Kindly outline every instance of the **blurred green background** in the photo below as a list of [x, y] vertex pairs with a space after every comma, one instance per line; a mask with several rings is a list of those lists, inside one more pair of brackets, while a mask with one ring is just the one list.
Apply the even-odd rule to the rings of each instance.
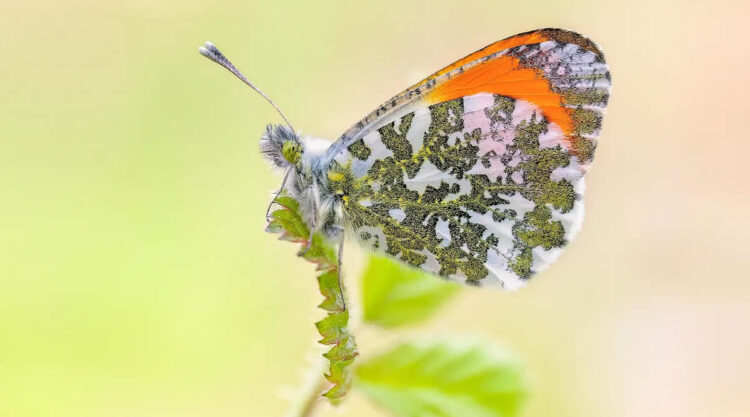
[[[279, 392], [298, 383], [315, 350], [318, 293], [311, 266], [294, 256], [296, 247], [263, 232], [267, 195], [280, 181], [258, 155], [258, 137], [266, 122], [279, 121], [271, 108], [239, 82], [197, 53], [197, 46], [210, 39], [283, 108], [296, 127], [316, 136], [333, 138], [388, 97], [431, 72], [491, 42], [516, 33], [547, 26], [572, 28], [600, 43], [612, 68], [614, 89], [594, 168], [588, 176], [587, 219], [580, 235], [557, 264], [517, 294], [466, 290], [428, 326], [411, 332], [438, 335], [456, 331], [482, 334], [519, 352], [531, 374], [533, 391], [526, 416], [737, 416], [750, 414], [750, 357], [748, 256], [750, 195], [746, 159], [750, 153], [746, 120], [750, 59], [744, 34], [749, 7], [741, 2], [665, 1], [380, 1], [374, 2], [1, 0], [0, 9], [0, 417], [51, 416], [281, 416], [287, 404]], [[355, 392], [340, 414], [327, 408], [323, 415], [372, 416], [383, 415]], [[364, 255], [348, 247], [347, 269], [353, 289]], [[363, 333], [359, 340], [363, 356], [379, 337]]]

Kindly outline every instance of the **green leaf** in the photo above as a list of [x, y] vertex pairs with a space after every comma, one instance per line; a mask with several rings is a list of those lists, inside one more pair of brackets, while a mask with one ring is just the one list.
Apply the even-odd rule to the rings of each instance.
[[517, 416], [527, 396], [526, 384], [520, 365], [507, 354], [499, 354], [480, 344], [460, 344], [448, 342], [412, 343], [403, 344], [358, 366], [356, 370], [357, 381], [355, 386], [377, 403], [400, 417], [509, 417]]
[[428, 317], [457, 293], [460, 287], [456, 284], [444, 281], [439, 278], [412, 268], [407, 267], [386, 258], [377, 256], [371, 256], [369, 264], [364, 273], [362, 287], [362, 295], [364, 307], [364, 320], [369, 323], [379, 325], [383, 327], [393, 327], [415, 323]]
[[329, 312], [343, 311], [344, 307], [343, 295], [339, 286], [338, 279], [338, 275], [336, 270], [331, 270], [318, 276], [319, 289], [324, 298], [324, 299], [318, 307]]
[[329, 369], [325, 377], [332, 385], [323, 395], [336, 405], [351, 387], [351, 365], [358, 352], [354, 337], [348, 329], [349, 314], [338, 278], [338, 268], [336, 251], [322, 237], [316, 234], [308, 249], [309, 231], [299, 212], [299, 206], [296, 200], [288, 196], [280, 196], [275, 200], [282, 208], [271, 213], [271, 220], [266, 229], [269, 233], [281, 233], [280, 239], [303, 244], [298, 255], [311, 262], [317, 264], [317, 270], [322, 271], [318, 278], [319, 289], [325, 300], [318, 306], [327, 312], [326, 317], [315, 324], [322, 337], [319, 343], [332, 346], [323, 356], [329, 361]]

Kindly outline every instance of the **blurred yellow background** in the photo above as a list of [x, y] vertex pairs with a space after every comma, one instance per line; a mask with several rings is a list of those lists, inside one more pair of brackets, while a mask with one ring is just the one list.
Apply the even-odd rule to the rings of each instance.
[[[594, 167], [587, 177], [587, 219], [580, 235], [557, 264], [518, 293], [466, 290], [435, 320], [411, 333], [443, 334], [453, 332], [480, 334], [517, 352], [531, 373], [533, 390], [526, 417], [750, 416], [749, 243], [748, 129], [741, 126], [747, 118], [750, 55], [744, 29], [750, 7], [738, 1], [459, 1], [204, 1], [0, 1], [0, 407], [0, 417], [78, 416], [281, 416], [287, 406], [281, 388], [298, 384], [315, 351], [318, 293], [311, 265], [293, 256], [297, 247], [264, 233], [263, 215], [269, 193], [280, 181], [258, 155], [258, 136], [266, 123], [280, 120], [271, 107], [230, 75], [199, 55], [196, 47], [210, 39], [283, 108], [296, 127], [314, 135], [333, 138], [381, 102], [423, 76], [491, 42], [516, 33], [549, 26], [571, 28], [601, 44], [612, 70], [614, 89]], [[355, 392], [339, 412], [324, 408], [323, 416], [385, 416]], [[346, 260], [351, 286], [361, 267], [363, 255], [350, 246]], [[361, 354], [368, 355], [379, 336], [368, 331], [360, 336]]]

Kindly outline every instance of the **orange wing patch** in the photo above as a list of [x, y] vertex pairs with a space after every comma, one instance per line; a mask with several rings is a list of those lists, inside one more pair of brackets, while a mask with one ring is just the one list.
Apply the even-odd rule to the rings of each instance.
[[558, 125], [567, 136], [573, 132], [573, 122], [570, 109], [563, 107], [563, 97], [552, 90], [550, 83], [538, 69], [520, 67], [520, 59], [510, 56], [502, 56], [482, 64], [475, 66], [442, 83], [426, 95], [427, 102], [431, 104], [440, 103], [461, 97], [482, 93], [490, 93], [515, 98], [535, 104], [540, 107], [549, 121]]
[[453, 70], [482, 58], [507, 49], [523, 45], [534, 44], [550, 40], [543, 35], [543, 31], [535, 31], [517, 35], [496, 42], [467, 56], [440, 70], [424, 79], [414, 86], [418, 86], [426, 83], [431, 80], [449, 72]]
[[410, 89], [421, 86], [432, 80], [453, 70], [460, 67], [471, 63], [477, 60], [501, 51], [519, 46], [536, 44], [550, 40], [554, 40], [565, 43], [575, 44], [586, 50], [593, 52], [601, 57], [601, 52], [595, 44], [577, 33], [561, 29], [549, 28], [518, 34], [496, 42], [485, 47], [451, 64], [429, 76], [412, 86]]

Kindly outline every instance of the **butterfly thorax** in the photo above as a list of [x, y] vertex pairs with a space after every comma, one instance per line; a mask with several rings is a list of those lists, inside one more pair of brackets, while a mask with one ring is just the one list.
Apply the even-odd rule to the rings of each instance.
[[304, 220], [312, 230], [321, 231], [331, 238], [341, 231], [343, 193], [335, 187], [328, 177], [329, 166], [331, 158], [326, 154], [331, 142], [326, 140], [312, 137], [301, 137], [289, 127], [282, 125], [268, 125], [261, 139], [261, 151], [272, 164], [288, 171], [287, 181], [282, 186], [285, 192], [289, 194], [298, 201], [300, 210]]

